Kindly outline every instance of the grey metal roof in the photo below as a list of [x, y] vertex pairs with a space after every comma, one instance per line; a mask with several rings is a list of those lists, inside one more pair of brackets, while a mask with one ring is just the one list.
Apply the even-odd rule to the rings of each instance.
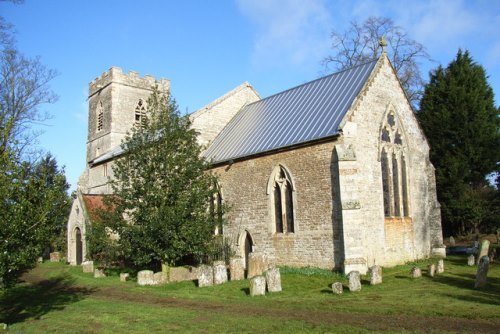
[[227, 125], [203, 154], [207, 159], [217, 163], [231, 160], [328, 137], [338, 134], [338, 127], [344, 116], [349, 109], [373, 70], [377, 60], [369, 62], [304, 84], [250, 104], [241, 109]]

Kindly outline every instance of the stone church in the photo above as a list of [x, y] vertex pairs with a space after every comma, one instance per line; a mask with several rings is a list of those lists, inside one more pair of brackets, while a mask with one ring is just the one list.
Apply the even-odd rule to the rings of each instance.
[[[434, 255], [444, 255], [439, 204], [436, 197], [434, 169], [429, 160], [429, 146], [387, 55], [383, 52], [379, 59], [312, 81], [262, 99], [250, 84], [244, 83], [190, 115], [193, 127], [199, 132], [199, 143], [206, 147], [203, 155], [213, 163], [212, 171], [219, 177], [220, 198], [216, 201], [226, 203], [230, 208], [225, 225], [217, 230], [230, 242], [235, 252], [245, 258], [252, 252], [263, 252], [275, 265], [308, 266], [365, 273], [373, 264], [389, 266]], [[129, 129], [139, 123], [147, 113], [146, 101], [155, 82], [162, 90], [169, 90], [169, 80], [156, 80], [150, 76], [141, 77], [135, 72], [124, 73], [118, 68], [113, 67], [89, 84], [89, 117], [86, 167], [80, 179], [68, 223], [68, 262], [79, 265], [86, 257], [85, 228], [92, 223], [96, 208], [102, 205], [103, 196], [110, 194], [109, 179], [113, 177], [112, 165], [122, 152], [119, 144]]]

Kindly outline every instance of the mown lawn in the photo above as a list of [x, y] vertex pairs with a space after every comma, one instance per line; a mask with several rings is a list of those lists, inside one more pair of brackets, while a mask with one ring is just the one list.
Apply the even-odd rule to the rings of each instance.
[[[419, 279], [410, 279], [409, 272], [413, 264], [384, 269], [383, 285], [368, 286], [368, 277], [364, 277], [362, 291], [351, 294], [347, 289], [347, 280], [339, 274], [317, 269], [305, 269], [281, 268], [283, 292], [254, 297], [248, 295], [249, 281], [237, 281], [214, 287], [198, 288], [194, 282], [173, 283], [156, 287], [139, 287], [133, 282], [120, 283], [117, 276], [96, 279], [82, 272], [80, 267], [72, 267], [57, 263], [44, 263], [28, 274], [24, 283], [0, 296], [0, 321], [9, 324], [8, 333], [153, 333], [173, 332], [230, 333], [234, 332], [251, 333], [279, 332], [284, 333], [308, 332], [331, 333], [400, 333], [459, 332], [500, 333], [500, 267], [496, 262], [490, 265], [488, 286], [480, 291], [473, 288], [476, 268], [466, 266], [466, 257], [450, 257], [445, 260], [445, 273], [432, 278], [425, 275], [427, 266], [432, 260], [415, 263], [422, 268], [424, 276]], [[344, 295], [333, 295], [330, 286], [335, 281], [344, 282]]]

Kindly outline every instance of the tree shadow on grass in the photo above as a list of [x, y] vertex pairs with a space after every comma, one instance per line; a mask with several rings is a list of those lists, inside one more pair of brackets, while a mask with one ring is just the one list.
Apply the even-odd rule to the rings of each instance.
[[62, 310], [67, 305], [81, 300], [96, 290], [95, 288], [91, 289], [82, 287], [75, 286], [74, 280], [67, 275], [62, 275], [57, 277], [45, 280], [32, 284], [22, 284], [5, 291], [0, 296], [0, 323], [4, 323], [11, 324], [24, 321], [29, 318], [39, 319], [42, 316], [53, 310]]

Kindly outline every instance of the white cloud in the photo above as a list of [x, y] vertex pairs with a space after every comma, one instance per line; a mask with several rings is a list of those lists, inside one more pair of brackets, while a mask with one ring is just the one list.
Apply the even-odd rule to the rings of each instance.
[[332, 27], [330, 14], [323, 0], [271, 0], [265, 1], [237, 0], [240, 11], [252, 21], [257, 26], [257, 34], [254, 41], [253, 60], [257, 66], [275, 66], [281, 64], [285, 65], [289, 64], [298, 65], [313, 61], [316, 65], [327, 52], [329, 45], [329, 33]]

